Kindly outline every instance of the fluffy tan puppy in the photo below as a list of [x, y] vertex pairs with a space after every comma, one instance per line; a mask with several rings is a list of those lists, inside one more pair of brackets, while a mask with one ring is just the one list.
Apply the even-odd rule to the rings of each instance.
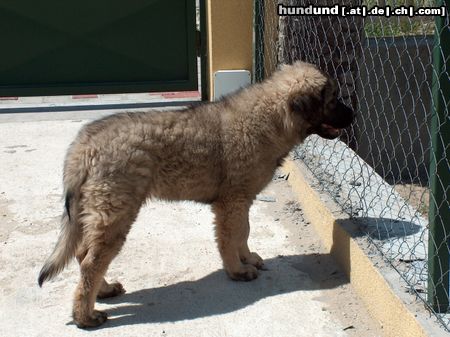
[[125, 291], [120, 283], [106, 283], [104, 276], [110, 263], [120, 250], [142, 204], [149, 198], [159, 198], [167, 200], [190, 200], [210, 204], [215, 215], [217, 242], [225, 270], [232, 279], [248, 281], [256, 278], [264, 261], [255, 253], [251, 252], [247, 244], [249, 233], [249, 209], [255, 197], [270, 181], [276, 169], [294, 146], [300, 143], [309, 135], [315, 133], [330, 139], [339, 136], [341, 129], [349, 126], [353, 119], [353, 112], [337, 100], [336, 84], [313, 65], [298, 62], [284, 67], [267, 80], [244, 89], [215, 103], [207, 103], [179, 111], [121, 113], [92, 122], [83, 127], [68, 150], [64, 168], [65, 209], [62, 218], [62, 230], [55, 248], [40, 272], [39, 285], [58, 274], [75, 255], [80, 265], [81, 277], [75, 293], [73, 317], [78, 327], [92, 327], [102, 324], [106, 319], [106, 313], [94, 310], [95, 298], [113, 297]]

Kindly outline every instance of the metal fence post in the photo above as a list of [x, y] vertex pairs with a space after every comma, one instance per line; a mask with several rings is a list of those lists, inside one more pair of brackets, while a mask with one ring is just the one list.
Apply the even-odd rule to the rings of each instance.
[[[449, 120], [450, 96], [449, 66], [450, 54], [450, 32], [448, 23], [449, 17], [447, 12], [447, 17], [436, 17], [436, 24], [435, 43], [433, 53], [433, 86], [431, 131], [432, 139], [432, 150], [430, 168], [430, 187], [429, 234], [428, 262], [429, 266], [428, 293], [428, 301], [434, 311], [445, 312], [449, 307], [449, 270], [450, 216], [449, 202], [450, 198], [450, 169], [449, 165], [450, 153], [450, 124]], [[440, 1], [443, 7], [445, 1]]]
[[254, 82], [261, 82], [264, 78], [264, 32], [265, 24], [264, 20], [265, 6], [264, 0], [254, 0], [254, 49]]

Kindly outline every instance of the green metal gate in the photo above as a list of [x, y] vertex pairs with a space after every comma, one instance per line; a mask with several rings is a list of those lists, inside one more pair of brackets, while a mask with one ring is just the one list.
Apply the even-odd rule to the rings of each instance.
[[79, 0], [75, 1], [47, 0], [0, 0], [0, 96], [18, 96], [105, 93], [184, 90], [197, 90], [196, 15], [195, 0]]

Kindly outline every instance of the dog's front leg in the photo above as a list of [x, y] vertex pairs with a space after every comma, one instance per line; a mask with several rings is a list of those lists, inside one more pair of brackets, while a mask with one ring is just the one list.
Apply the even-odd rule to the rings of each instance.
[[250, 253], [247, 243], [249, 232], [248, 214], [251, 203], [248, 199], [234, 199], [224, 199], [214, 202], [212, 208], [215, 214], [216, 230], [216, 234], [218, 246], [223, 262], [225, 268], [229, 276], [235, 280], [249, 281], [257, 278], [258, 274], [257, 268], [262, 268], [263, 264], [262, 259], [255, 253]]

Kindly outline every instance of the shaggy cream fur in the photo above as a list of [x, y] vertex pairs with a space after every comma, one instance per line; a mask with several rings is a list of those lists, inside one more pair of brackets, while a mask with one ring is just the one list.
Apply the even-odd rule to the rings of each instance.
[[73, 317], [78, 327], [94, 327], [106, 321], [106, 313], [94, 310], [95, 298], [116, 296], [124, 292], [121, 283], [108, 284], [103, 277], [110, 263], [120, 250], [142, 204], [148, 197], [172, 200], [191, 200], [211, 204], [215, 215], [217, 243], [225, 269], [232, 279], [249, 281], [256, 278], [263, 265], [263, 260], [249, 249], [247, 242], [249, 231], [248, 211], [255, 197], [270, 181], [276, 168], [295, 145], [301, 143], [309, 134], [316, 133], [327, 138], [337, 138], [340, 129], [349, 126], [353, 118], [353, 112], [337, 101], [335, 83], [312, 65], [300, 62], [284, 67], [264, 82], [249, 87], [218, 102], [204, 104], [179, 111], [121, 113], [91, 123], [83, 127], [68, 150], [64, 168], [64, 184], [66, 203], [61, 234], [54, 251], [45, 264], [39, 276], [39, 284], [59, 273], [74, 256], [79, 260], [81, 276], [75, 295]]

